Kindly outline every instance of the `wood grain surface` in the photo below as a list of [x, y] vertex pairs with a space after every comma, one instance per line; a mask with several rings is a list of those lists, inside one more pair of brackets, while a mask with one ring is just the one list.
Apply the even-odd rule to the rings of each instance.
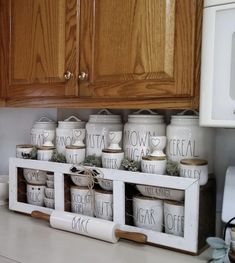
[[[19, 98], [30, 97], [55, 96], [77, 95], [77, 84], [76, 75], [78, 71], [77, 64], [77, 4], [77, 0], [20, 0], [22, 1], [15, 0], [7, 1], [1, 0], [8, 9], [8, 13], [10, 20], [8, 24], [8, 29], [6, 34], [9, 34], [9, 50], [5, 49], [8, 62], [5, 69], [6, 71], [9, 63], [9, 72], [7, 80], [5, 79], [5, 83], [7, 83], [6, 98], [21, 97]], [[64, 78], [64, 73], [69, 69], [75, 76], [67, 82]]]
[[[203, 0], [144, 0], [33, 0], [0, 0], [0, 27], [1, 31], [0, 42], [0, 98], [4, 98], [0, 106], [17, 107], [102, 108], [157, 108], [166, 109], [199, 108], [199, 92], [202, 20]], [[67, 69], [73, 73], [73, 78], [68, 81], [64, 81], [64, 73]], [[88, 79], [79, 81], [78, 77], [81, 72], [88, 73]]]

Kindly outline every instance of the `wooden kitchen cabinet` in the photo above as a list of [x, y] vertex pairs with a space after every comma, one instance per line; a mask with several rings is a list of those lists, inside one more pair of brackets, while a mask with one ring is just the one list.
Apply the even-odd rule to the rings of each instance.
[[[4, 47], [8, 54], [8, 73], [6, 84], [5, 97], [9, 106], [25, 106], [101, 108], [198, 108], [198, 102], [202, 8], [203, 0], [76, 0], [0, 0], [10, 14], [9, 29], [9, 48]], [[73, 78], [65, 81], [64, 74], [68, 70], [73, 73]]]
[[[56, 96], [64, 97], [68, 95], [77, 95], [77, 81], [76, 77], [77, 71], [77, 49], [76, 45], [77, 31], [77, 0], [0, 0], [1, 4], [9, 18], [5, 24], [5, 29], [2, 37], [6, 39], [8, 45], [2, 46], [7, 58], [5, 64], [1, 65], [1, 71], [8, 71], [3, 80], [5, 84], [5, 97], [9, 99], [17, 97], [18, 98]], [[70, 79], [66, 81], [65, 77]], [[69, 72], [73, 73], [73, 77]]]

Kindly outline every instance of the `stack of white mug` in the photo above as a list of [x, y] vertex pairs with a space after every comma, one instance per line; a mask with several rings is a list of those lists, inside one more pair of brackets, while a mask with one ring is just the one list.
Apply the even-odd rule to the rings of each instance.
[[54, 186], [54, 173], [50, 172], [47, 172], [47, 178], [45, 192], [44, 203], [46, 207], [54, 209], [55, 207], [54, 191], [55, 193]]

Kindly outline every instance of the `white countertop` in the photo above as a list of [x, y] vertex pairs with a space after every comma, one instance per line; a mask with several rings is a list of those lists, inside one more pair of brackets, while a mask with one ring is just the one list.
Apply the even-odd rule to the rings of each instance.
[[138, 263], [166, 263], [170, 262], [179, 263], [186, 263], [206, 262], [209, 258], [209, 249], [199, 256], [191, 256], [147, 245], [140, 245], [135, 243], [122, 240], [115, 244], [111, 244], [106, 242], [51, 228], [47, 222], [36, 219], [14, 212], [8, 210], [5, 205], [0, 208], [0, 263], [12, 263], [16, 262], [29, 263], [68, 263], [72, 262], [91, 263], [129, 263], [133, 262]]

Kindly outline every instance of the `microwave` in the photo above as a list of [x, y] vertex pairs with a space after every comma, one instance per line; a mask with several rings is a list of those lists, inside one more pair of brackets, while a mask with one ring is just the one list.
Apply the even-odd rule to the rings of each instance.
[[204, 0], [203, 19], [202, 42], [201, 76], [200, 87], [200, 126], [225, 127], [235, 128], [235, 0]]

